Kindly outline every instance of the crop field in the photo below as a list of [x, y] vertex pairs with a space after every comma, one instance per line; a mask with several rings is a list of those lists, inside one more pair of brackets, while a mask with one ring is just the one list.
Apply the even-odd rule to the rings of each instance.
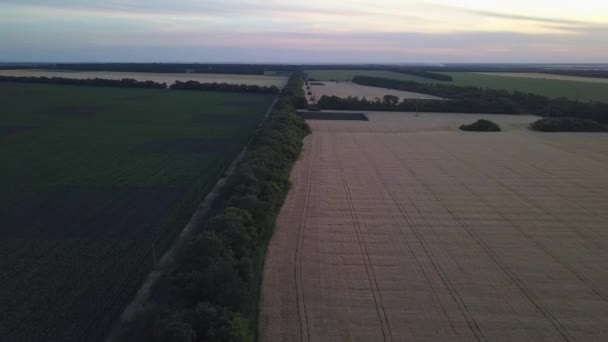
[[84, 79], [95, 78], [119, 80], [127, 78], [142, 81], [152, 81], [169, 85], [179, 81], [185, 82], [191, 80], [197, 81], [203, 83], [217, 83], [240, 84], [264, 86], [275, 86], [282, 88], [286, 84], [288, 77], [284, 75], [280, 76], [276, 75], [254, 75], [220, 74], [172, 73], [155, 73], [133, 72], [79, 71], [32, 70], [0, 70], [0, 76], [37, 77], [59, 77], [77, 79]]
[[1, 341], [79, 341], [103, 339], [154, 264], [154, 251], [157, 259], [189, 219], [197, 205], [250, 138], [274, 100], [273, 95], [106, 88], [8, 83], [1, 83], [0, 88], [0, 158], [3, 162], [0, 171], [0, 318]]
[[361, 85], [349, 82], [338, 82], [324, 81], [323, 85], [319, 85], [318, 82], [310, 82], [310, 91], [313, 95], [307, 96], [309, 103], [315, 103], [323, 96], [331, 96], [346, 97], [350, 96], [362, 98], [364, 97], [372, 101], [375, 97], [381, 98], [386, 95], [391, 95], [399, 97], [401, 99], [419, 99], [440, 100], [441, 98], [435, 96], [405, 91], [386, 89]]
[[594, 83], [608, 83], [608, 78], [585, 77], [564, 75], [551, 74], [541, 73], [518, 73], [514, 72], [506, 73], [489, 73], [485, 72], [480, 74], [510, 77], [536, 78], [545, 79], [559, 80], [572, 81], [589, 82]]
[[447, 72], [443, 73], [453, 77], [453, 82], [447, 82], [386, 71], [333, 70], [307, 70], [308, 77], [323, 81], [350, 81], [353, 77], [358, 75], [389, 78], [424, 83], [439, 83], [497, 89], [526, 92], [546, 96], [550, 98], [566, 97], [572, 100], [608, 102], [608, 83], [542, 78], [520, 77], [507, 77], [499, 75], [465, 72]]
[[382, 77], [403, 80], [421, 80], [430, 81], [427, 79], [389, 71], [363, 70], [305, 70], [309, 78], [321, 81], [337, 81], [341, 82], [350, 81], [356, 76]]
[[[265, 341], [500, 341], [603, 341], [608, 339], [608, 229], [608, 134], [536, 133], [524, 127], [535, 118], [522, 116], [426, 114], [416, 117], [412, 113], [368, 114], [370, 122], [308, 121], [314, 133], [305, 139], [305, 150], [291, 174], [293, 185], [282, 210], [266, 258], [260, 320], [260, 337]], [[500, 133], [458, 132], [457, 126], [480, 118], [491, 119], [507, 129]]]

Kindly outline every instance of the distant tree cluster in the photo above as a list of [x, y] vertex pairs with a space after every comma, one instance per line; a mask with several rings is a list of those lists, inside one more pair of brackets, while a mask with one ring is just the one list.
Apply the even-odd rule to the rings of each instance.
[[[542, 96], [529, 93], [473, 87], [438, 84], [428, 84], [377, 77], [356, 76], [352, 82], [363, 85], [429, 94], [448, 99], [444, 101], [435, 101], [407, 100], [393, 107], [385, 110], [413, 110], [426, 111], [503, 114], [534, 114], [542, 116], [559, 117], [574, 117], [593, 120], [603, 123], [608, 123], [608, 104], [597, 102], [581, 102], [569, 100], [564, 98], [552, 99]], [[330, 101], [326, 100], [324, 104], [340, 102], [335, 100]], [[367, 108], [347, 108], [355, 110], [362, 110]], [[318, 105], [325, 109], [321, 100]]]
[[531, 124], [531, 129], [544, 132], [608, 132], [608, 126], [600, 124], [596, 121], [592, 120], [576, 118], [543, 118]]
[[281, 90], [274, 85], [269, 87], [265, 86], [252, 85], [240, 84], [242, 85], [223, 83], [201, 83], [197, 81], [185, 81], [187, 82], [177, 81], [169, 87], [174, 90], [187, 90], [210, 91], [237, 92], [257, 93], [278, 94]]
[[481, 119], [471, 124], [465, 125], [460, 126], [460, 130], [466, 131], [487, 132], [500, 132], [501, 130], [500, 126], [493, 122], [489, 120], [483, 119]]

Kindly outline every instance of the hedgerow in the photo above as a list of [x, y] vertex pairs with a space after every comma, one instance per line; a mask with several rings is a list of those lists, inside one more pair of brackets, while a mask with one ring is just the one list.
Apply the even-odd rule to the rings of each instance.
[[608, 131], [608, 126], [600, 124], [596, 121], [577, 118], [545, 118], [534, 122], [530, 125], [532, 130], [547, 132], [604, 132]]
[[229, 189], [223, 201], [223, 208], [220, 213], [206, 222], [196, 237], [181, 251], [176, 265], [157, 286], [155, 293], [162, 293], [163, 299], [154, 303], [154, 312], [147, 312], [147, 328], [129, 339], [161, 341], [253, 341], [255, 337], [259, 292], [265, 248], [272, 234], [275, 220], [290, 187], [289, 174], [302, 149], [302, 140], [311, 131], [303, 119], [296, 114], [295, 105], [301, 103], [303, 74], [297, 71], [292, 76], [271, 113], [250, 145], [247, 153], [230, 181]]

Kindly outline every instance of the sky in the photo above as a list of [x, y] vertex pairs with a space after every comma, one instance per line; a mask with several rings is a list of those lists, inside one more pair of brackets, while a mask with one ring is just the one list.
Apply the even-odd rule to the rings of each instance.
[[505, 0], [501, 1], [481, 0], [330, 0], [256, 0], [0, 0], [0, 62], [172, 62], [287, 63], [446, 63], [450, 62], [547, 63], [608, 63], [608, 0]]

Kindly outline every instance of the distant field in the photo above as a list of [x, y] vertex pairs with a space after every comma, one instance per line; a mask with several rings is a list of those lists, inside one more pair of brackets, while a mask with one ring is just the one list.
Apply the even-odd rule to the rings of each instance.
[[311, 100], [309, 96], [310, 103], [315, 103], [323, 96], [331, 96], [346, 97], [350, 96], [362, 98], [364, 97], [372, 101], [376, 97], [381, 98], [385, 95], [391, 95], [399, 97], [401, 99], [417, 99], [440, 100], [441, 98], [435, 96], [405, 91], [387, 89], [360, 85], [349, 82], [336, 82], [326, 81], [321, 85], [315, 84], [316, 82], [310, 82], [310, 91], [315, 101]]
[[3, 341], [71, 341], [102, 340], [153, 265], [152, 245], [156, 246], [157, 255], [165, 249], [190, 217], [198, 203], [242, 148], [262, 119], [274, 99], [272, 95], [129, 89], [2, 83], [0, 87], [0, 158], [3, 162], [0, 171], [0, 246], [0, 335]]
[[563, 75], [540, 73], [518, 73], [514, 72], [510, 73], [486, 73], [484, 72], [479, 74], [512, 77], [534, 78], [547, 79], [558, 80], [575, 81], [597, 83], [608, 83], [608, 78], [585, 77], [577, 76]]
[[139, 81], [152, 81], [162, 83], [173, 84], [176, 80], [183, 81], [194, 80], [203, 83], [218, 83], [241, 84], [264, 86], [276, 86], [281, 88], [287, 83], [287, 76], [267, 75], [248, 75], [226, 74], [164, 73], [122, 72], [88, 71], [65, 71], [43, 70], [0, 70], [0, 75], [5, 76], [64, 77], [64, 78], [83, 79], [93, 78], [114, 79], [120, 80], [126, 78], [135, 79]]
[[323, 81], [337, 80], [338, 81], [348, 81], [357, 75], [391, 78], [402, 80], [406, 80], [424, 83], [441, 83], [468, 86], [486, 87], [488, 88], [527, 92], [546, 96], [551, 98], [564, 97], [574, 100], [608, 102], [608, 83], [596, 83], [570, 80], [550, 79], [514, 77], [508, 77], [496, 75], [462, 72], [445, 72], [454, 78], [454, 82], [445, 82], [402, 74], [394, 72], [380, 71], [338, 70], [306, 70], [307, 74], [312, 78]]
[[413, 80], [417, 81], [419, 80], [432, 81], [428, 79], [387, 71], [358, 70], [307, 70], [305, 71], [310, 79], [315, 79], [321, 81], [351, 81], [353, 77], [359, 75], [363, 76], [378, 77], [390, 78], [402, 80]]

